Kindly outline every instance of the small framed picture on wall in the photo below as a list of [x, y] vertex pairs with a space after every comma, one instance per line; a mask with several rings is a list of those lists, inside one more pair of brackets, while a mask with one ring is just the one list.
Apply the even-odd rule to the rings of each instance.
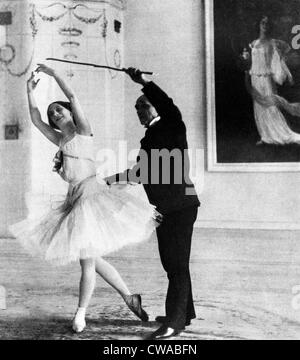
[[8, 140], [17, 140], [19, 137], [19, 129], [18, 125], [5, 125], [5, 139]]

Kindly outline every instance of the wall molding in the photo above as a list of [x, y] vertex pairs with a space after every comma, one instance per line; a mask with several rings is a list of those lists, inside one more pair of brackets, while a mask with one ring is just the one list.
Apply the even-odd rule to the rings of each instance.
[[195, 228], [209, 228], [232, 229], [248, 229], [271, 230], [300, 230], [300, 222], [285, 222], [273, 221], [275, 222], [269, 221], [243, 221], [209, 220], [204, 220], [198, 219], [195, 224]]
[[[127, 5], [127, 0], [56, 0], [58, 1], [50, 0], [26, 0], [29, 2], [34, 3], [37, 5], [42, 5], [47, 4], [48, 6], [51, 2], [54, 3], [65, 3], [74, 5], [78, 3], [83, 3], [81, 4], [90, 3], [106, 5], [107, 5], [111, 6], [120, 10], [125, 10]], [[19, 0], [12, 0], [15, 1], [21, 1]]]

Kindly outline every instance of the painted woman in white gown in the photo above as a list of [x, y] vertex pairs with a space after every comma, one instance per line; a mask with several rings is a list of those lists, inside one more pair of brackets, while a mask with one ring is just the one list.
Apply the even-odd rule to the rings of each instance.
[[256, 144], [276, 144], [281, 145], [295, 143], [300, 144], [300, 134], [292, 131], [280, 109], [280, 105], [295, 116], [295, 106], [289, 103], [283, 98], [277, 95], [277, 84], [281, 85], [288, 80], [292, 85], [293, 81], [292, 76], [285, 62], [285, 56], [290, 49], [289, 45], [283, 41], [274, 39], [269, 36], [271, 29], [271, 25], [269, 19], [265, 15], [259, 23], [260, 36], [250, 44], [251, 52], [251, 67], [249, 72], [251, 80], [251, 93], [253, 100], [255, 121], [260, 137], [260, 141]]

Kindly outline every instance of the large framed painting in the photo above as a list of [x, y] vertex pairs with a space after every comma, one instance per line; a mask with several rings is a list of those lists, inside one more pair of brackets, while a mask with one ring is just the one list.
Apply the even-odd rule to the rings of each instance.
[[289, 171], [287, 172], [300, 171], [300, 0], [205, 0], [207, 108], [208, 162], [208, 171]]

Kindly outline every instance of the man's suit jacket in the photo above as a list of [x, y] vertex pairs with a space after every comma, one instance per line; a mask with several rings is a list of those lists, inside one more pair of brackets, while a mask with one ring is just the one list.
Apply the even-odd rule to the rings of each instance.
[[[149, 82], [142, 90], [161, 118], [157, 123], [147, 129], [144, 138], [140, 141], [141, 146], [136, 165], [122, 173], [114, 175], [106, 179], [108, 183], [123, 181], [130, 181], [142, 183], [150, 203], [156, 206], [158, 211], [165, 214], [180, 210], [187, 207], [194, 206], [199, 206], [200, 204], [193, 185], [188, 175], [190, 166], [187, 151], [188, 147], [186, 135], [186, 128], [179, 110], [165, 92], [152, 82]], [[162, 159], [158, 157], [159, 152], [167, 157]], [[171, 151], [174, 156], [169, 157]]]

